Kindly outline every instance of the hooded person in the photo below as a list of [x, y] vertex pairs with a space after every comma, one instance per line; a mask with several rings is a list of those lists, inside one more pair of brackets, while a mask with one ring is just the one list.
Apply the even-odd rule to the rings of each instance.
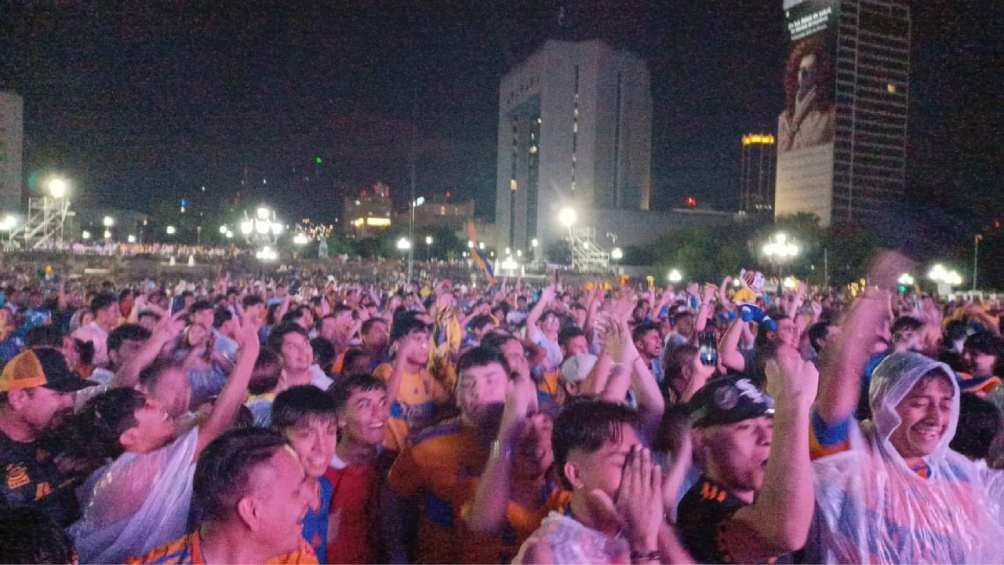
[[847, 414], [834, 423], [834, 392], [821, 391], [813, 419], [813, 455], [823, 455], [813, 463], [818, 511], [816, 533], [819, 552], [812, 561], [890, 563], [911, 562], [958, 563], [998, 562], [1004, 553], [1004, 471], [989, 470], [984, 463], [971, 461], [949, 447], [959, 421], [960, 391], [952, 370], [946, 365], [914, 352], [891, 353], [876, 369], [867, 393], [873, 419], [860, 424]]

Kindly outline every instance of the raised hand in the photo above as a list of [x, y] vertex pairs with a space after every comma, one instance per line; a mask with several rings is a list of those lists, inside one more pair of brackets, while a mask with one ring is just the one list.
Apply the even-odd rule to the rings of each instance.
[[816, 398], [819, 380], [818, 371], [813, 363], [802, 359], [798, 351], [792, 347], [784, 346], [778, 349], [773, 359], [768, 362], [765, 369], [767, 380], [767, 392], [776, 399], [783, 401], [795, 401], [807, 409]]
[[653, 463], [650, 450], [640, 445], [634, 445], [626, 461], [616, 502], [616, 508], [628, 530], [628, 537], [632, 550], [649, 551], [657, 549], [658, 531], [664, 519], [662, 484], [662, 472], [658, 464]]

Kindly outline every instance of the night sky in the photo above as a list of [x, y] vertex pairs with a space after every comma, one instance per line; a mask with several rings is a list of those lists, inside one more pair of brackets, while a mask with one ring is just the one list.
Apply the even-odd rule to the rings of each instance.
[[[498, 78], [549, 38], [601, 38], [639, 53], [649, 64], [653, 91], [653, 207], [669, 209], [694, 194], [702, 205], [734, 210], [737, 200], [741, 133], [773, 130], [783, 99], [780, 82], [785, 46], [781, 0], [680, 0], [653, 2], [464, 1], [458, 2], [95, 2], [11, 0], [0, 13], [0, 86], [25, 97], [25, 177], [59, 169], [76, 181], [77, 199], [87, 204], [121, 205], [152, 212], [160, 202], [192, 197], [205, 185], [207, 198], [233, 197], [247, 172], [249, 200], [264, 197], [287, 215], [331, 222], [341, 191], [381, 180], [391, 185], [399, 205], [406, 200], [413, 125], [417, 125], [418, 194], [450, 191], [460, 197], [477, 197], [479, 215], [493, 214]], [[914, 2], [908, 199], [953, 217], [966, 208], [988, 215], [1001, 208], [1001, 128], [999, 63], [1001, 42], [992, 25], [1001, 15], [991, 2]], [[558, 24], [559, 6], [565, 6], [565, 18]]]

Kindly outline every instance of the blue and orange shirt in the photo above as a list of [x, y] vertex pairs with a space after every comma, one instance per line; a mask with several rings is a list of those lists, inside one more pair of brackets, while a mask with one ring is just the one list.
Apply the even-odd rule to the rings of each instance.
[[[440, 407], [449, 403], [450, 395], [444, 384], [427, 369], [424, 368], [417, 373], [403, 373], [396, 400], [390, 407], [390, 417], [387, 422], [385, 430], [384, 447], [391, 451], [400, 451], [405, 445], [409, 434], [420, 431], [434, 422]], [[385, 363], [374, 369], [374, 376], [385, 381], [389, 380], [393, 372], [393, 366], [389, 363]]]
[[464, 504], [475, 497], [478, 479], [490, 455], [490, 446], [482, 441], [475, 429], [463, 425], [458, 417], [432, 426], [414, 436], [411, 443], [401, 451], [389, 472], [388, 485], [397, 495], [406, 497], [419, 496], [421, 513], [417, 557], [420, 563], [478, 563], [493, 562], [500, 551], [500, 541], [470, 532], [462, 523], [461, 510]]
[[318, 482], [319, 504], [316, 508], [309, 506], [302, 523], [302, 536], [313, 549], [320, 562], [326, 562], [327, 556], [329, 529], [329, 517], [332, 498], [332, 484], [324, 477], [319, 477]]

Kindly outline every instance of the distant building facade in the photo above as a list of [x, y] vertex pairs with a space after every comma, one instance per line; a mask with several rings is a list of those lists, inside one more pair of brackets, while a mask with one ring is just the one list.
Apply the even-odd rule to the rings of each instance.
[[908, 0], [783, 0], [790, 45], [784, 74], [785, 106], [778, 117], [775, 215], [809, 212], [819, 215], [822, 225], [867, 223], [881, 220], [889, 208], [904, 196], [909, 88], [911, 20]]
[[343, 212], [343, 228], [347, 235], [359, 238], [378, 236], [392, 226], [393, 207], [389, 187], [383, 183], [377, 182], [371, 187], [361, 190], [356, 194], [345, 197]]
[[776, 156], [775, 136], [770, 134], [751, 134], [741, 136], [741, 152], [740, 199], [739, 210], [745, 214], [754, 215], [772, 215], [774, 203], [774, 189], [775, 177], [774, 164]]
[[7, 92], [0, 92], [0, 210], [7, 212], [22, 212], [23, 146], [23, 98], [15, 93]]
[[557, 220], [558, 209], [566, 206], [576, 208], [584, 219], [600, 209], [648, 211], [651, 192], [650, 166], [652, 105], [649, 74], [645, 62], [630, 52], [614, 50], [599, 40], [572, 42], [551, 40], [502, 78], [499, 89], [499, 114], [495, 233], [495, 246], [527, 251], [534, 239], [541, 247], [565, 235]]

